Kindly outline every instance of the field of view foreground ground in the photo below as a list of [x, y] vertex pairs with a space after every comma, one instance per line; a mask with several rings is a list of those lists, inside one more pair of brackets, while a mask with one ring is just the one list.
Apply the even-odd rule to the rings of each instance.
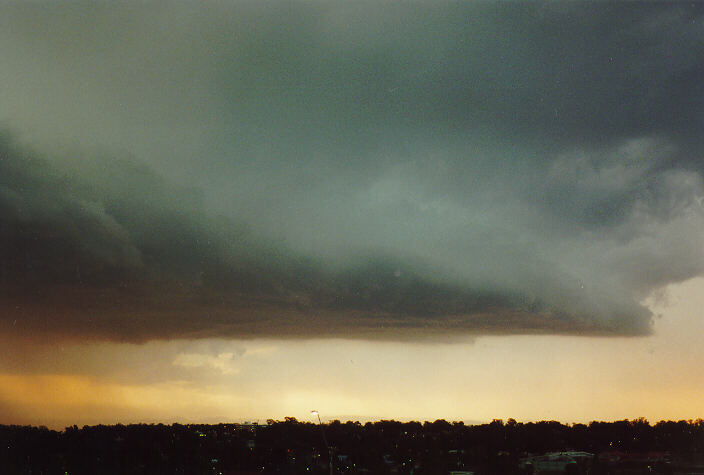
[[553, 421], [530, 423], [496, 420], [488, 424], [475, 425], [439, 420], [432, 422], [398, 422], [390, 420], [364, 423], [334, 421], [326, 424], [298, 422], [293, 416], [281, 421], [270, 420], [266, 423], [226, 424], [129, 425], [69, 427], [60, 432], [36, 427], [0, 426], [0, 449], [4, 473], [65, 474], [167, 473], [240, 475], [261, 474], [343, 473], [348, 474], [475, 474], [479, 475], [544, 474], [695, 474], [704, 472], [704, 421], [662, 421], [652, 425], [645, 419], [566, 425]]

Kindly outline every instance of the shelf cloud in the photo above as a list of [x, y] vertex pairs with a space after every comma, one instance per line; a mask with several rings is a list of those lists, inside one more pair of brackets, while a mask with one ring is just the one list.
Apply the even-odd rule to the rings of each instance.
[[335, 337], [396, 340], [530, 333], [627, 336], [649, 334], [653, 315], [641, 302], [654, 291], [704, 273], [703, 95], [704, 13], [699, 5], [481, 4], [459, 5], [213, 4], [208, 9], [195, 5], [8, 5], [0, 16], [0, 119], [5, 126], [0, 138], [0, 332], [24, 336], [131, 341], [209, 337]]

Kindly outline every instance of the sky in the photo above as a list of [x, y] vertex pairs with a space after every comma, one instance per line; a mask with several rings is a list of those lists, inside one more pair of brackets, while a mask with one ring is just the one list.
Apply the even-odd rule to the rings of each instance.
[[698, 344], [704, 289], [704, 84], [704, 6], [686, 3], [534, 3], [230, 2], [39, 2], [4, 2], [0, 7], [0, 314], [0, 422], [52, 426], [121, 422], [240, 421], [294, 416], [307, 421], [315, 408], [322, 418], [485, 421], [494, 419], [582, 421], [646, 417], [652, 420], [701, 417], [704, 355]]

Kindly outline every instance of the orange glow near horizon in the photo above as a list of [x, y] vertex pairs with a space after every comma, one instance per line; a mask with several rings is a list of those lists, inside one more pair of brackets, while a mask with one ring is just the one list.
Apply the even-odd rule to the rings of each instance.
[[283, 340], [226, 341], [216, 340], [152, 342], [144, 344], [84, 343], [63, 347], [60, 360], [51, 356], [56, 348], [13, 348], [34, 354], [22, 368], [3, 367], [0, 373], [0, 423], [46, 425], [57, 430], [69, 425], [151, 422], [210, 422], [279, 419], [289, 415], [304, 421], [311, 419], [310, 411], [315, 407], [325, 421], [336, 418], [365, 421], [386, 418], [401, 420], [463, 420], [471, 423], [511, 417], [521, 421], [552, 420], [579, 422], [645, 417], [652, 422], [664, 419], [696, 419], [704, 414], [704, 353], [698, 338], [704, 328], [699, 313], [704, 306], [704, 278], [671, 287], [667, 304], [650, 302], [653, 310], [664, 315], [657, 320], [654, 336], [639, 338], [604, 338], [537, 336], [482, 337], [462, 343], [400, 343], [336, 340], [287, 341]]

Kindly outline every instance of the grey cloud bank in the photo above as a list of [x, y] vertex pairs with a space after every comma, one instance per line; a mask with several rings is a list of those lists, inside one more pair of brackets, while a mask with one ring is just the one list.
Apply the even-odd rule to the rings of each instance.
[[662, 286], [700, 275], [704, 269], [702, 194], [702, 150], [704, 26], [701, 7], [685, 5], [476, 4], [428, 6], [232, 4], [214, 2], [206, 5], [17, 4], [4, 7], [0, 27], [0, 117], [9, 129], [0, 142], [1, 324], [6, 332], [129, 340], [208, 336], [333, 336], [396, 339], [493, 333], [648, 334], [652, 314], [638, 302]]

